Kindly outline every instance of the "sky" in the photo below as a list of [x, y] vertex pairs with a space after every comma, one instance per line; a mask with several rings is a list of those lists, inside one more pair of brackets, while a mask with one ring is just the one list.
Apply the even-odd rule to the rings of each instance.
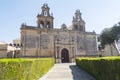
[[53, 13], [54, 21], [54, 28], [60, 28], [63, 23], [64, 23], [69, 27], [71, 24], [72, 26], [72, 19], [74, 15], [75, 11], [79, 9], [82, 14], [82, 19], [86, 22], [85, 27], [86, 27], [86, 31], [92, 32], [93, 30], [98, 34], [100, 34], [103, 29], [106, 28], [112, 27], [113, 25], [118, 23], [120, 20], [120, 0], [0, 0], [0, 41], [3, 41], [7, 43], [11, 43], [13, 39], [19, 38], [20, 36], [20, 28], [22, 23], [26, 23], [28, 25], [32, 26], [36, 26], [36, 22], [37, 18], [36, 17], [38, 13], [41, 13], [41, 6], [45, 3], [47, 3], [50, 8], [50, 13]]

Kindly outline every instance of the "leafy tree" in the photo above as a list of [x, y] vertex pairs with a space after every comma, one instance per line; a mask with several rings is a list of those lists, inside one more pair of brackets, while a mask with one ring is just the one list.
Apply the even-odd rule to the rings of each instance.
[[[105, 46], [105, 45], [109, 44], [111, 46], [113, 45], [117, 51], [118, 51], [115, 46], [115, 39], [117, 41], [120, 37], [120, 24], [118, 25], [114, 25], [113, 27], [109, 28], [105, 28], [102, 32], [100, 36], [101, 44], [101, 45], [104, 50]], [[111, 48], [111, 55], [114, 55], [112, 53], [112, 46]]]
[[112, 44], [114, 41], [113, 35], [111, 31], [111, 28], [105, 28], [102, 32], [100, 36], [101, 42], [101, 44], [103, 47], [108, 44]]
[[114, 40], [118, 40], [120, 37], [120, 25], [117, 26], [116, 24], [114, 27], [113, 25], [111, 32], [113, 35]]
[[[101, 45], [104, 50], [105, 46], [105, 45], [109, 44], [110, 46], [114, 43], [114, 40], [113, 35], [111, 31], [113, 29], [109, 28], [105, 28], [102, 32], [100, 36], [101, 41]], [[113, 55], [112, 52], [113, 54], [112, 49], [109, 49], [111, 50], [111, 55]], [[113, 47], [111, 47], [111, 48], [112, 48]]]

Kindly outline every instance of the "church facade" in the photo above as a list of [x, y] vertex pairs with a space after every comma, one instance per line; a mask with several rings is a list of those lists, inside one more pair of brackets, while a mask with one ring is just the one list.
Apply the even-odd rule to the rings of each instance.
[[37, 26], [29, 26], [25, 24], [22, 24], [21, 27], [21, 43], [23, 47], [21, 49], [22, 57], [53, 57], [57, 63], [74, 62], [76, 57], [81, 56], [97, 56], [97, 50], [96, 37], [96, 33], [94, 32], [86, 32], [85, 27], [85, 23], [82, 19], [81, 14], [79, 10], [76, 10], [75, 14], [72, 21], [72, 25], [69, 27], [68, 27], [64, 24], [62, 24], [60, 29], [55, 29], [53, 25], [54, 21], [53, 21], [54, 19], [52, 15], [50, 13], [50, 9], [47, 4], [45, 4], [40, 8], [42, 9], [41, 14], [38, 14], [37, 17]]

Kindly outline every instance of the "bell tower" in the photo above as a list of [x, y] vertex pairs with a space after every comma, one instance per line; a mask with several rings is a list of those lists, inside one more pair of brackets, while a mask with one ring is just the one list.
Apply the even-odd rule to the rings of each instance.
[[40, 15], [39, 13], [37, 16], [37, 27], [47, 29], [53, 29], [53, 19], [54, 19], [51, 13], [51, 16], [49, 11], [50, 9], [47, 4], [43, 4], [42, 8], [41, 6], [42, 11]]
[[75, 15], [74, 17], [73, 15], [72, 28], [75, 32], [76, 31], [85, 31], [85, 22], [82, 20], [80, 10], [76, 10]]

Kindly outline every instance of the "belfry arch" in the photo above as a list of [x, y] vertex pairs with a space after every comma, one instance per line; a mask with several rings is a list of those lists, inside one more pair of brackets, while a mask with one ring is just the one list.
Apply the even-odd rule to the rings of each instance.
[[49, 30], [50, 28], [50, 22], [47, 22], [46, 28], [47, 27]]
[[39, 27], [42, 28], [44, 27], [44, 22], [42, 21], [40, 21]]

